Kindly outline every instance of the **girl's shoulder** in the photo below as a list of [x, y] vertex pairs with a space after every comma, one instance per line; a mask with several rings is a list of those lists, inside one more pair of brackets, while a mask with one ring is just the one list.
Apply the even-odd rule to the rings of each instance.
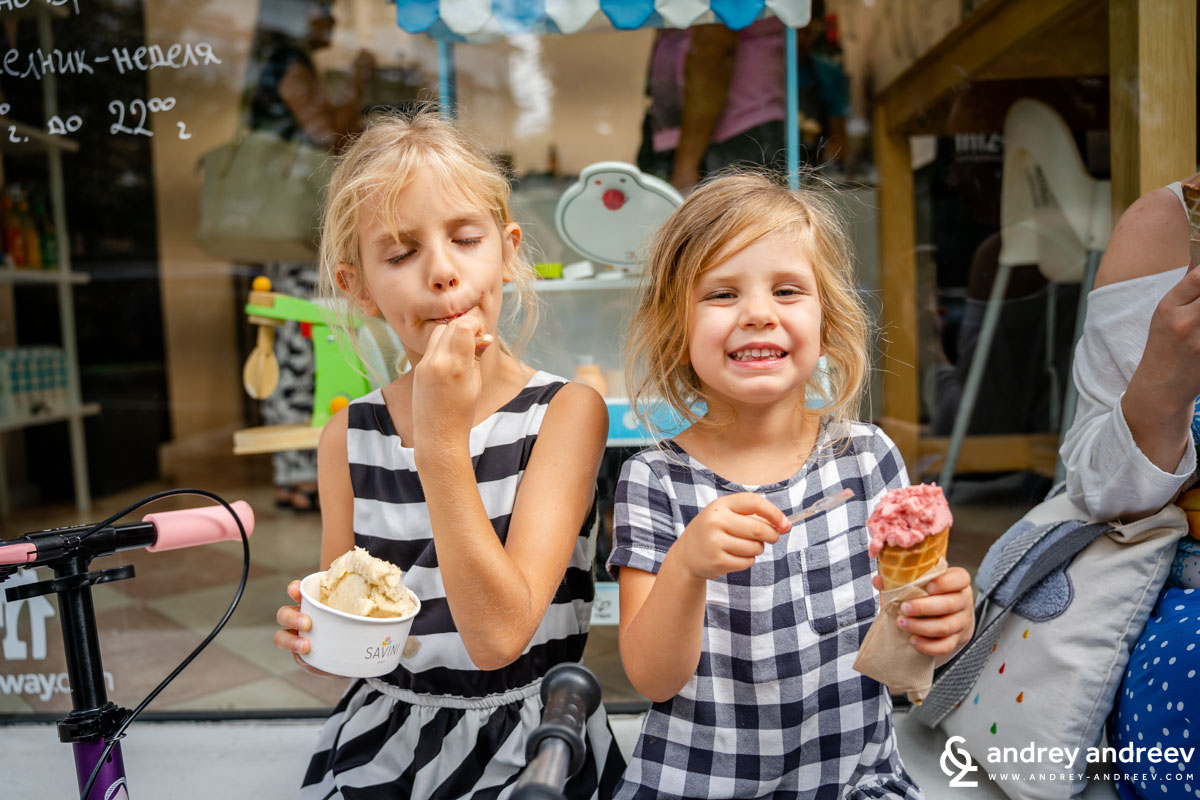
[[856, 455], [863, 454], [881, 455], [898, 450], [894, 442], [882, 428], [875, 424], [856, 420], [842, 421], [827, 419], [819, 442], [820, 449], [830, 449]]
[[388, 414], [382, 388], [378, 388], [350, 401], [347, 410], [347, 427], [352, 430], [372, 430], [390, 435], [395, 433], [394, 427]]
[[365, 394], [350, 401], [350, 405], [361, 404], [384, 404], [383, 393], [382, 388], [377, 388]]
[[540, 370], [535, 370], [511, 399], [494, 412], [492, 416], [517, 414], [522, 415], [535, 412], [543, 413], [550, 404], [570, 382], [565, 378]]
[[518, 396], [525, 394], [538, 397], [547, 402], [556, 395], [559, 391], [570, 383], [568, 379], [540, 369], [533, 372]]
[[836, 459], [844, 463], [839, 464], [839, 473], [846, 474], [852, 472], [881, 481], [884, 486], [892, 486], [907, 473], [902, 455], [894, 442], [882, 428], [875, 424], [858, 421], [839, 422], [827, 420], [818, 451], [814, 453], [815, 457]]
[[671, 439], [665, 439], [658, 442], [635, 453], [623, 462], [621, 469], [622, 479], [639, 479], [644, 480], [651, 477], [664, 483], [673, 481], [678, 482], [686, 475], [691, 475], [697, 472], [697, 466], [682, 448]]

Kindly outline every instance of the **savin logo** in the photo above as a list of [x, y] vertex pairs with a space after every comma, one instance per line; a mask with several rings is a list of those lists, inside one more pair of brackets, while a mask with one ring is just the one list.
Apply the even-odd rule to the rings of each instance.
[[393, 644], [390, 635], [378, 646], [371, 646], [366, 648], [365, 657], [366, 660], [382, 660], [394, 655], [398, 648], [398, 644]]

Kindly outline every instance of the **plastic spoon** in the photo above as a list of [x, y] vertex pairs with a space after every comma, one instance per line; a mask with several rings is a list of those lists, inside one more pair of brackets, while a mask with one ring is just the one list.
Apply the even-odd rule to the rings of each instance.
[[794, 526], [798, 522], [816, 514], [830, 510], [841, 505], [854, 496], [853, 490], [846, 488], [826, 496], [816, 502], [788, 516], [786, 520]]
[[[814, 503], [786, 517], [792, 527], [798, 522], [820, 513], [828, 511], [841, 505], [854, 496], [853, 490], [846, 488], [825, 496]], [[758, 557], [767, 556], [773, 551], [771, 543], [765, 543], [763, 553]], [[729, 605], [725, 602], [709, 600], [720, 605]]]

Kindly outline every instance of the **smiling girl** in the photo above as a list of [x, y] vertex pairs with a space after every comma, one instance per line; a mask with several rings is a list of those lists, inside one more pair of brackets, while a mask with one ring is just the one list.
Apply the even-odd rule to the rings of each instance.
[[[632, 684], [654, 702], [616, 797], [921, 798], [897, 753], [887, 689], [850, 667], [877, 610], [877, 581], [864, 522], [885, 491], [908, 483], [900, 454], [881, 429], [852, 420], [869, 373], [867, 315], [855, 288], [846, 232], [827, 200], [813, 192], [792, 193], [765, 176], [729, 175], [702, 185], [663, 225], [649, 253], [648, 281], [632, 324], [629, 361], [635, 408], [659, 397], [694, 424], [676, 436], [626, 462], [618, 485], [610, 568], [620, 579], [620, 654]], [[917, 649], [945, 660], [970, 639], [973, 624], [969, 573], [953, 567], [927, 587], [931, 596], [913, 601], [900, 619]], [[830, 493], [852, 489], [851, 502], [791, 527], [785, 517]]]

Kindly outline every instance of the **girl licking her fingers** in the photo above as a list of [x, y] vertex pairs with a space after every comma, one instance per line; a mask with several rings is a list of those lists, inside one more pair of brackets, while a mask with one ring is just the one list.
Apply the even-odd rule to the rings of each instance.
[[[897, 751], [887, 688], [851, 669], [856, 653], [879, 609], [865, 520], [886, 490], [908, 484], [899, 450], [880, 429], [854, 420], [869, 371], [868, 318], [855, 286], [847, 233], [828, 199], [816, 191], [792, 192], [761, 174], [728, 174], [704, 184], [662, 225], [649, 254], [646, 283], [631, 328], [629, 350], [631, 400], [650, 425], [649, 401], [661, 401], [692, 424], [683, 433], [633, 457], [623, 468], [617, 491], [613, 552], [608, 564], [620, 582], [620, 641], [623, 664], [634, 686], [654, 701], [616, 797], [739, 798], [921, 798]], [[945, 591], [913, 611], [915, 634], [960, 648], [970, 637], [970, 591], [954, 568], [938, 579]], [[786, 516], [847, 487], [855, 495], [848, 503], [790, 525]]]
[[[322, 286], [360, 315], [381, 317], [396, 334], [413, 369], [337, 413], [322, 431], [318, 453], [322, 522], [321, 568], [356, 544], [403, 569], [405, 584], [422, 602], [395, 672], [352, 682], [321, 732], [299, 793], [305, 798], [506, 798], [525, 764], [525, 744], [541, 720], [540, 678], [556, 663], [580, 661], [588, 635], [596, 529], [595, 481], [607, 434], [607, 407], [595, 390], [525, 366], [496, 334], [506, 283], [515, 283], [517, 302], [532, 295], [533, 268], [520, 256], [521, 229], [509, 213], [509, 183], [502, 170], [459, 129], [430, 110], [377, 117], [341, 156], [328, 188], [321, 247]], [[566, 784], [567, 797], [608, 798], [623, 766], [601, 707], [587, 722], [587, 762]], [[294, 653], [308, 652], [311, 621], [293, 604], [278, 610], [275, 645]]]

